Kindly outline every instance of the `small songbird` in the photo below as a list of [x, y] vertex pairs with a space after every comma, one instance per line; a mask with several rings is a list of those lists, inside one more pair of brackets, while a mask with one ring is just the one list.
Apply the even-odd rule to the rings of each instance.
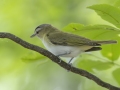
[[42, 41], [42, 42], [44, 45], [48, 50], [49, 51], [55, 55], [59, 57], [67, 57], [71, 58], [68, 63], [70, 64], [70, 63], [74, 57], [78, 56], [80, 53], [85, 52], [97, 51], [103, 49], [100, 46], [103, 44], [111, 44], [116, 43], [118, 42], [113, 40], [101, 41], [96, 41], [88, 39], [84, 37], [68, 33], [61, 31], [49, 24], [43, 24], [41, 25], [40, 25], [36, 28], [34, 34], [30, 37], [38, 36]]

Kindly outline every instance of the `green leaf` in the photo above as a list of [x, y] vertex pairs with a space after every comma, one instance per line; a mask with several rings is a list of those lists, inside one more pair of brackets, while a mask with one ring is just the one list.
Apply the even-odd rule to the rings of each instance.
[[[98, 39], [102, 40], [111, 39], [113, 37], [114, 37], [120, 33], [120, 30], [114, 27], [107, 25], [94, 25], [84, 26], [80, 24], [75, 25], [76, 23], [73, 23], [69, 24], [65, 27], [62, 29], [66, 32], [68, 32], [79, 35], [90, 38], [96, 40], [100, 40]], [[107, 33], [107, 38], [106, 36]], [[102, 37], [100, 36], [103, 35]]]
[[[106, 57], [111, 60], [117, 60], [119, 58], [120, 54], [120, 42], [119, 44], [120, 40], [120, 30], [111, 26], [107, 25], [96, 25], [84, 26], [80, 24], [76, 24], [78, 25], [76, 27], [75, 23], [73, 24], [74, 23], [67, 25], [63, 30], [67, 32], [71, 32], [71, 33], [75, 34], [89, 38], [93, 40], [117, 40], [118, 42], [118, 44], [103, 45], [102, 48], [103, 48], [102, 51], [102, 55]], [[74, 27], [71, 27], [72, 26]], [[75, 28], [77, 29], [74, 29]]]
[[98, 5], [94, 5], [87, 7], [94, 10], [95, 10], [98, 15], [102, 17], [101, 18], [111, 23], [117, 27], [120, 28], [120, 9], [114, 6], [109, 5], [105, 4], [100, 4]]
[[114, 65], [109, 62], [95, 61], [89, 59], [85, 59], [83, 60], [78, 63], [78, 67], [91, 72], [94, 72], [94, 69], [99, 70], [99, 71], [106, 70], [112, 67]]
[[64, 31], [68, 31], [72, 33], [76, 33], [76, 31], [78, 31], [84, 27], [84, 25], [77, 23], [71, 23], [69, 24], [63, 28]]
[[114, 5], [116, 7], [120, 8], [120, 0], [117, 0]]
[[21, 58], [23, 62], [28, 62], [26, 63], [30, 62], [34, 62], [40, 60], [43, 62], [42, 60], [44, 60], [46, 63], [45, 57], [40, 55], [41, 54], [33, 53], [35, 52], [31, 52], [27, 54]]
[[110, 59], [111, 60], [117, 60], [119, 58], [120, 54], [120, 37], [118, 36], [114, 37], [113, 39], [118, 41], [118, 43], [117, 44], [113, 44], [105, 45], [102, 46], [103, 50], [101, 51], [102, 55]]
[[112, 72], [113, 76], [120, 86], [120, 68], [118, 68]]

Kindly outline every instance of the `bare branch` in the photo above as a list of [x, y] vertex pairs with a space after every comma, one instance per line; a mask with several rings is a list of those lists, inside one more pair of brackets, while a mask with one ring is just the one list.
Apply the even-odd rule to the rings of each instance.
[[64, 68], [74, 73], [78, 74], [94, 81], [99, 85], [110, 90], [120, 90], [120, 88], [117, 87], [105, 82], [101, 80], [97, 77], [94, 75], [93, 75], [90, 73], [84, 70], [76, 68], [77, 67], [71, 67], [70, 65], [63, 61], [59, 62], [61, 60], [59, 58], [54, 55], [50, 52], [42, 48], [35, 45], [31, 44], [27, 42], [12, 34], [3, 32], [0, 32], [0, 38], [6, 38], [10, 39], [15, 42], [24, 47], [25, 48], [35, 51], [47, 57], [51, 60], [59, 65]]

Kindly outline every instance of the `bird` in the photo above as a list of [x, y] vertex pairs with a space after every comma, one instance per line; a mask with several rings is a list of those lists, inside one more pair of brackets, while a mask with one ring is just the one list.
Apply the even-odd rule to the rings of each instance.
[[37, 36], [42, 42], [48, 51], [49, 51], [55, 55], [55, 56], [60, 57], [67, 57], [71, 59], [69, 60], [68, 64], [72, 64], [71, 62], [73, 59], [74, 58], [81, 54], [81, 53], [85, 52], [89, 52], [102, 50], [101, 45], [106, 44], [113, 44], [118, 42], [114, 40], [111, 40], [99, 41], [91, 40], [89, 39], [81, 36], [66, 32], [60, 30], [50, 24], [42, 24], [38, 26], [37, 26], [34, 32], [35, 33], [30, 36], [32, 37]]

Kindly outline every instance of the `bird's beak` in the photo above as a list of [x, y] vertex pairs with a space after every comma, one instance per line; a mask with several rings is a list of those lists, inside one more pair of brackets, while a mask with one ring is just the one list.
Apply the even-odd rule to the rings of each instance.
[[30, 36], [31, 38], [37, 35], [36, 34], [35, 32], [34, 34]]

